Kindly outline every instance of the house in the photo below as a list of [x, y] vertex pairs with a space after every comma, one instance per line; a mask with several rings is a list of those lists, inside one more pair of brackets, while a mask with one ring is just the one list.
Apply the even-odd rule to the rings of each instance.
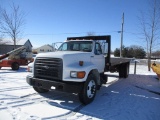
[[45, 45], [44, 45], [38, 48], [32, 50], [35, 52], [39, 53], [48, 52], [52, 52], [53, 51], [53, 47], [51, 45], [47, 44]]
[[[9, 52], [13, 50], [14, 50], [14, 46], [13, 42], [8, 42], [5, 44], [0, 44], [0, 54], [4, 54]], [[32, 45], [29, 39], [27, 40], [21, 40], [17, 42], [16, 47], [17, 48], [24, 46], [28, 49], [25, 51], [30, 52], [32, 51]]]

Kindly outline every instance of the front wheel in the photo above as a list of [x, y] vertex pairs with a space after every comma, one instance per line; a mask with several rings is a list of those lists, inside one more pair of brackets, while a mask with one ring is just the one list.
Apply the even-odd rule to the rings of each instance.
[[37, 87], [33, 86], [35, 87], [33, 87], [36, 92], [41, 93], [45, 93], [49, 91], [49, 90], [43, 88]]
[[85, 83], [84, 84], [83, 88], [79, 94], [79, 99], [83, 104], [87, 104], [91, 103], [94, 99], [96, 94], [97, 84], [95, 78], [92, 74], [90, 74], [87, 79]]

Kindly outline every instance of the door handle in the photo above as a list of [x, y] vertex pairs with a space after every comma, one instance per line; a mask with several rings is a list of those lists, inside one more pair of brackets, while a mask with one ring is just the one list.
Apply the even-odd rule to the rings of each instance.
[[91, 56], [89, 57], [93, 57], [95, 56]]

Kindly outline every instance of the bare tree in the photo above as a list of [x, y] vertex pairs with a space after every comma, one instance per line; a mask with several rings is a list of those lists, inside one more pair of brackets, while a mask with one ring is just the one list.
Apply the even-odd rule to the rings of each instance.
[[158, 33], [160, 30], [160, 2], [157, 0], [151, 0], [150, 3], [151, 1], [150, 5], [150, 9], [148, 9], [144, 15], [144, 12], [141, 12], [141, 17], [139, 18], [141, 26], [142, 34], [144, 38], [143, 38], [146, 44], [147, 55], [148, 61], [148, 71], [150, 71], [151, 63], [151, 57], [153, 49], [155, 49], [160, 42], [158, 41], [160, 40], [159, 37], [160, 33]]
[[11, 9], [9, 13], [5, 8], [2, 8], [1, 14], [2, 14], [0, 29], [1, 32], [9, 36], [10, 36], [14, 43], [14, 48], [16, 48], [16, 43], [18, 39], [22, 32], [22, 28], [24, 25], [24, 19], [25, 15], [21, 10], [19, 6], [17, 6], [13, 3], [11, 7]]

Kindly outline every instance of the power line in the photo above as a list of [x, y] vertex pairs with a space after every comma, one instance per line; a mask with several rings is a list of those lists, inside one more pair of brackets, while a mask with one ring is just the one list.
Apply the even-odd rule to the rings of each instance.
[[[24, 35], [45, 35], [43, 36], [48, 35], [56, 35], [69, 34], [86, 34], [90, 32], [80, 32], [74, 33], [70, 32], [72, 33], [52, 33], [54, 34], [49, 33], [43, 34], [45, 33], [29, 33]], [[95, 34], [104, 33], [109, 33], [118, 32], [116, 31], [111, 31], [109, 32], [94, 32]]]

